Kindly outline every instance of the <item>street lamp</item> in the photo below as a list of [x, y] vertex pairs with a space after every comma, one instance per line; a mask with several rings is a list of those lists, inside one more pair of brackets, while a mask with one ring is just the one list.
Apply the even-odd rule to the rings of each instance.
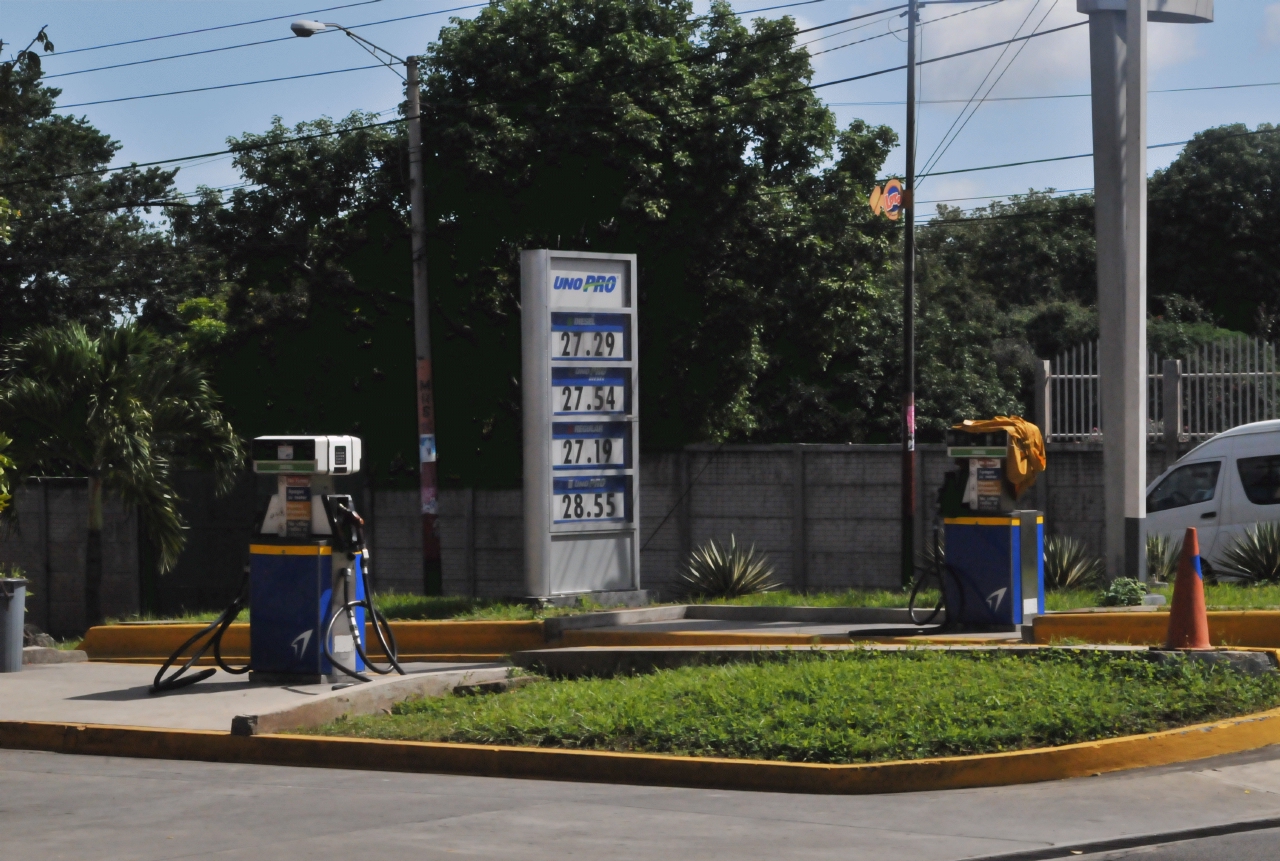
[[[420, 120], [420, 101], [417, 57], [402, 59], [338, 24], [299, 19], [289, 26], [295, 35], [305, 38], [332, 28], [340, 30], [404, 80], [408, 103], [406, 117], [408, 127], [413, 290], [420, 470], [424, 592], [428, 594], [438, 593], [442, 588], [441, 549], [437, 526], [438, 500], [433, 382], [431, 363], [426, 245], [426, 217]], [[404, 64], [405, 74], [401, 76], [394, 63]]]

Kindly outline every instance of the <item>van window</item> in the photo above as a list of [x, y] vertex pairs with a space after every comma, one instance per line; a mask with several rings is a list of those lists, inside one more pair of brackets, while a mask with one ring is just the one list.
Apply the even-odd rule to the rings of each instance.
[[1238, 459], [1237, 466], [1242, 485], [1249, 501], [1257, 505], [1265, 505], [1280, 504], [1280, 455]]
[[1221, 461], [1212, 461], [1185, 465], [1174, 470], [1149, 494], [1147, 501], [1147, 512], [1156, 512], [1212, 500], [1214, 495], [1220, 469]]

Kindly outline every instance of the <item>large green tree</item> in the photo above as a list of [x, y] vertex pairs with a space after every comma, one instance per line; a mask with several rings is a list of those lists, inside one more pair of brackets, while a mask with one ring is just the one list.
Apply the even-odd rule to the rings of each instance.
[[1280, 337], [1280, 180], [1280, 128], [1266, 123], [1251, 131], [1243, 123], [1210, 128], [1195, 135], [1169, 167], [1154, 173], [1149, 184], [1149, 291], [1153, 297], [1177, 296], [1195, 300], [1228, 328], [1254, 332], [1268, 338]]
[[856, 122], [839, 135], [831, 113], [806, 86], [812, 76], [808, 53], [796, 46], [791, 18], [744, 23], [722, 2], [695, 18], [691, 3], [650, 0], [508, 0], [444, 30], [427, 52], [423, 104], [432, 198], [438, 224], [437, 247], [458, 264], [436, 281], [461, 288], [439, 299], [445, 314], [482, 341], [486, 331], [514, 333], [518, 286], [514, 251], [522, 247], [561, 247], [638, 252], [640, 263], [641, 357], [647, 382], [642, 392], [648, 445], [673, 445], [696, 439], [841, 440], [860, 438], [869, 405], [861, 387], [851, 387], [842, 367], [860, 360], [875, 293], [874, 276], [887, 262], [891, 224], [874, 220], [863, 201], [894, 139], [892, 131]]
[[0, 273], [0, 337], [13, 337], [31, 327], [75, 320], [96, 327], [110, 325], [113, 320], [138, 313], [177, 289], [203, 289], [204, 273], [199, 257], [174, 246], [168, 233], [146, 219], [146, 212], [173, 199], [173, 170], [128, 168], [104, 172], [121, 146], [83, 119], [54, 112], [59, 89], [44, 85], [37, 45], [52, 51], [52, 44], [43, 32], [11, 60], [0, 62], [0, 195], [8, 203], [0, 208]]
[[8, 452], [17, 463], [16, 475], [81, 476], [89, 480], [89, 511], [85, 590], [88, 624], [101, 622], [103, 494], [114, 493], [126, 503], [135, 505], [156, 551], [161, 572], [173, 567], [185, 542], [185, 529], [172, 483], [176, 469], [211, 470], [221, 493], [232, 488], [243, 459], [242, 445], [219, 410], [219, 399], [207, 382], [202, 365], [192, 360], [187, 350], [133, 324], [108, 329], [94, 336], [78, 323], [38, 328], [8, 345], [0, 356], [0, 423], [15, 439]]

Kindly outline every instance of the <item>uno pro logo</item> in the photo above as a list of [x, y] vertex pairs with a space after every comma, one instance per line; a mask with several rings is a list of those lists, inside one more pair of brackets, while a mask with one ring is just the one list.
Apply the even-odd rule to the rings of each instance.
[[562, 276], [555, 276], [553, 284], [553, 290], [566, 290], [579, 291], [587, 293], [613, 293], [617, 286], [617, 275], [588, 275], [584, 277]]

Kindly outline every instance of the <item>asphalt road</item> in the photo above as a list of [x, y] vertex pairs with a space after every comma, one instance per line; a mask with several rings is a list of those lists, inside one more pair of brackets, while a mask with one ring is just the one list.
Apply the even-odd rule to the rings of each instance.
[[[944, 861], [1012, 855], [1071, 858], [1071, 849], [1101, 840], [1147, 841], [1146, 836], [1266, 819], [1280, 828], [1280, 749], [1271, 749], [1196, 763], [1066, 781], [987, 789], [874, 796], [817, 796], [609, 785], [62, 755], [0, 750], [0, 858], [89, 861], [176, 859], [349, 861], [357, 857], [469, 857], [507, 861], [585, 859], [617, 861], [832, 859], [842, 861]], [[1166, 859], [1276, 857], [1267, 833], [1234, 835], [1112, 856]]]
[[1280, 857], [1280, 829], [1268, 829], [1204, 839], [1136, 848], [1118, 852], [1085, 856], [1090, 861], [1112, 861], [1116, 859], [1131, 859], [1135, 861], [1274, 861]]

